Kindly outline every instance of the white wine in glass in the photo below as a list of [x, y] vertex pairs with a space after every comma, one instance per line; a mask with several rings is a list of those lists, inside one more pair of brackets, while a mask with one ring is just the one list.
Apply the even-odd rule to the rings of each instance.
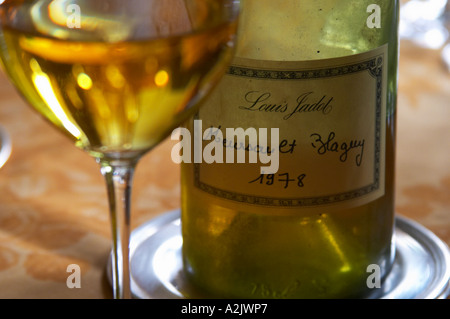
[[0, 0], [0, 59], [10, 79], [30, 105], [71, 139], [75, 145], [92, 155], [99, 163], [106, 180], [110, 207], [113, 242], [113, 285], [115, 298], [131, 298], [129, 266], [130, 200], [132, 178], [136, 164], [140, 157], [157, 144], [195, 111], [199, 101], [214, 85], [224, 72], [232, 56], [236, 33], [239, 1], [224, 0], [35, 0]]

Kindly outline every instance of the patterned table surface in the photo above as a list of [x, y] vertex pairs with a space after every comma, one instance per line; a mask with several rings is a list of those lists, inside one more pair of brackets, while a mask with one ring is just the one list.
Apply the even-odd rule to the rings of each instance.
[[[0, 298], [111, 298], [110, 287], [105, 276], [105, 265], [110, 249], [110, 230], [105, 188], [103, 179], [94, 160], [73, 145], [29, 108], [25, 104], [7, 81], [4, 75], [0, 73], [0, 122], [12, 136], [13, 152], [8, 162], [0, 171]], [[439, 51], [420, 49], [408, 43], [402, 43], [400, 69], [398, 105], [398, 130], [396, 202], [397, 212], [417, 221], [431, 230], [445, 242], [450, 245], [450, 74], [441, 62]], [[171, 161], [170, 154], [173, 141], [166, 141], [145, 157], [138, 166], [134, 183], [132, 220], [135, 227], [162, 213], [180, 207], [179, 167]], [[68, 275], [67, 266], [71, 264], [78, 264], [81, 268], [81, 289], [69, 289], [66, 284]]]

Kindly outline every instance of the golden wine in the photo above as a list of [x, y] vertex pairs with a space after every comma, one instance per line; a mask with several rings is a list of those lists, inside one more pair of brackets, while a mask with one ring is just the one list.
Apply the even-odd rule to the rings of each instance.
[[[91, 14], [98, 6], [107, 4], [94, 1], [78, 1], [80, 17], [72, 16], [63, 4], [52, 1], [19, 2], [7, 1], [0, 6], [0, 18], [2, 29], [0, 36], [0, 56], [6, 71], [23, 96], [46, 118], [70, 137], [77, 146], [96, 156], [133, 156], [147, 151], [162, 139], [192, 111], [191, 107], [201, 98], [208, 87], [214, 84], [231, 58], [232, 41], [237, 21], [217, 22], [215, 11], [221, 7], [214, 1], [204, 1], [195, 8], [195, 1], [185, 5], [180, 1], [149, 1], [147, 9], [141, 1], [135, 10], [149, 10], [147, 23], [131, 31], [132, 19], [119, 20], [116, 15], [103, 17]], [[131, 6], [122, 7], [118, 4], [117, 11], [129, 10]]]
[[[361, 297], [377, 291], [370, 282], [373, 274], [380, 282], [391, 269], [393, 258], [395, 121], [397, 78], [397, 41], [398, 1], [384, 0], [375, 2], [363, 0], [287, 1], [243, 0], [240, 33], [236, 57], [227, 74], [194, 119], [202, 121], [203, 127], [226, 128], [280, 128], [279, 145], [269, 145], [268, 150], [279, 150], [279, 171], [274, 174], [260, 174], [261, 163], [182, 163], [182, 216], [183, 258], [186, 274], [194, 284], [212, 296], [235, 298], [332, 298]], [[256, 148], [246, 141], [247, 154]], [[374, 265], [379, 267], [379, 273], [371, 273]], [[229, 146], [227, 136], [224, 148]]]

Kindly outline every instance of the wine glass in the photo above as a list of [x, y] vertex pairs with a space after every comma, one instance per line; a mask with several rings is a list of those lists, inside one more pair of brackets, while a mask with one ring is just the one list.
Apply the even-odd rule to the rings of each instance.
[[106, 181], [112, 229], [113, 255], [112, 279], [115, 298], [130, 298], [129, 245], [130, 221], [130, 202], [133, 172], [140, 157], [151, 149], [194, 112], [199, 101], [217, 82], [225, 70], [233, 54], [240, 1], [231, 0], [0, 0], [0, 59], [10, 79], [22, 95], [38, 112], [82, 149], [95, 158]]

